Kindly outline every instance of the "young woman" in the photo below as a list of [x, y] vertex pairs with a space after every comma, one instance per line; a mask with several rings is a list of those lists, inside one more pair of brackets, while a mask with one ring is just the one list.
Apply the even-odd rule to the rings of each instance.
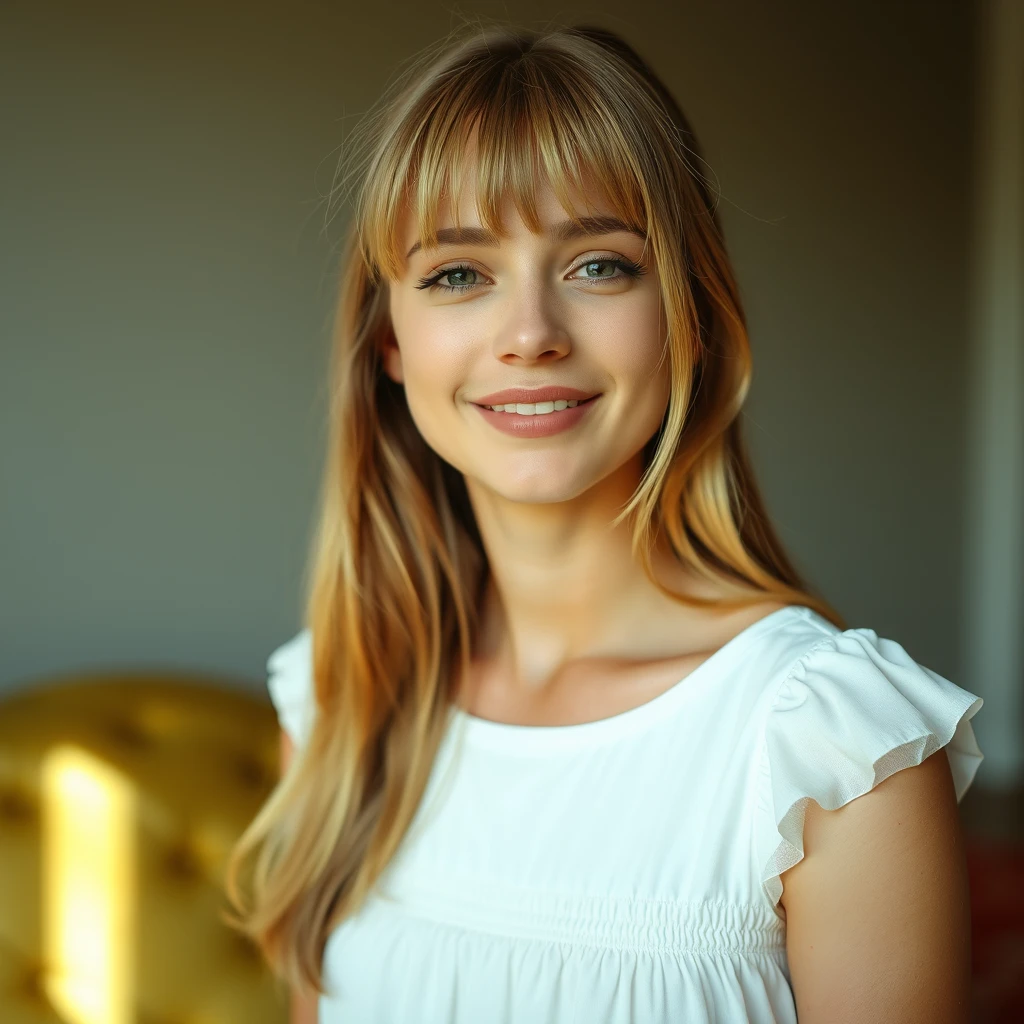
[[306, 630], [269, 656], [269, 687], [283, 726], [283, 778], [235, 849], [228, 880], [235, 918], [294, 991], [293, 1019], [338, 1024], [583, 1024], [696, 1022], [966, 1022], [970, 915], [957, 805], [982, 760], [970, 722], [982, 700], [914, 661], [899, 643], [846, 623], [798, 577], [769, 523], [741, 440], [739, 415], [752, 374], [744, 317], [697, 144], [678, 105], [638, 55], [615, 34], [580, 26], [535, 33], [488, 27], [449, 41], [407, 69], [360, 129], [343, 182], [355, 201], [344, 261], [332, 367], [330, 436], [320, 521], [310, 558]]

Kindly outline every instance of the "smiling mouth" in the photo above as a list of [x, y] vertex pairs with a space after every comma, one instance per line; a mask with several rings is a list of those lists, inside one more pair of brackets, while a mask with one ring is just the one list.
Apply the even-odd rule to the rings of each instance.
[[584, 400], [550, 400], [546, 402], [528, 403], [509, 403], [495, 406], [487, 405], [481, 405], [480, 407], [488, 410], [512, 415], [529, 416], [542, 416], [592, 402], [599, 396], [596, 395]]

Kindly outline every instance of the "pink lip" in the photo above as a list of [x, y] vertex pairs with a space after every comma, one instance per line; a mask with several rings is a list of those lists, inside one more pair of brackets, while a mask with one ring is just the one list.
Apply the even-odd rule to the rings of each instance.
[[514, 388], [492, 393], [474, 400], [473, 404], [479, 405], [532, 404], [539, 402], [563, 400], [577, 400], [582, 401], [592, 398], [597, 393], [578, 390], [573, 388], [557, 386], [548, 386], [536, 389]]
[[[485, 420], [503, 433], [520, 438], [537, 438], [550, 436], [569, 429], [579, 423], [597, 402], [600, 396], [596, 396], [590, 400], [581, 400], [579, 405], [543, 415], [523, 415], [492, 410], [480, 405], [476, 406]], [[494, 404], [503, 404], [496, 400]]]

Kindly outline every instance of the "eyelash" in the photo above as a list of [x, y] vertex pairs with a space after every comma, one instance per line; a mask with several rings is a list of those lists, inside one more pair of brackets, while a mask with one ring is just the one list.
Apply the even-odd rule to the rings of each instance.
[[[458, 265], [445, 268], [432, 276], [420, 279], [417, 289], [437, 290], [448, 293], [472, 290], [477, 285], [465, 285], [459, 286], [443, 285], [438, 282], [447, 275], [466, 270], [479, 273], [476, 269], [467, 265]], [[644, 266], [623, 258], [609, 258], [605, 259], [587, 260], [575, 269], [578, 270], [593, 264], [609, 264], [617, 266], [629, 277], [635, 279], [640, 277], [648, 271]], [[577, 279], [592, 283], [603, 283], [616, 278], [606, 278]]]

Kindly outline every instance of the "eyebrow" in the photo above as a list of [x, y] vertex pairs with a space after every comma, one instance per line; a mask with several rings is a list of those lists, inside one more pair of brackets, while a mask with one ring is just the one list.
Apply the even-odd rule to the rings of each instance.
[[[579, 224], [569, 219], [554, 224], [551, 234], [557, 241], [567, 241], [577, 238], [623, 231], [633, 234], [646, 241], [646, 235], [617, 218], [610, 216], [590, 216], [581, 218]], [[449, 245], [472, 245], [498, 247], [500, 243], [499, 238], [486, 229], [477, 227], [468, 227], [458, 228], [441, 228], [437, 232], [437, 248]], [[407, 259], [422, 248], [421, 241], [416, 241], [406, 255]]]

